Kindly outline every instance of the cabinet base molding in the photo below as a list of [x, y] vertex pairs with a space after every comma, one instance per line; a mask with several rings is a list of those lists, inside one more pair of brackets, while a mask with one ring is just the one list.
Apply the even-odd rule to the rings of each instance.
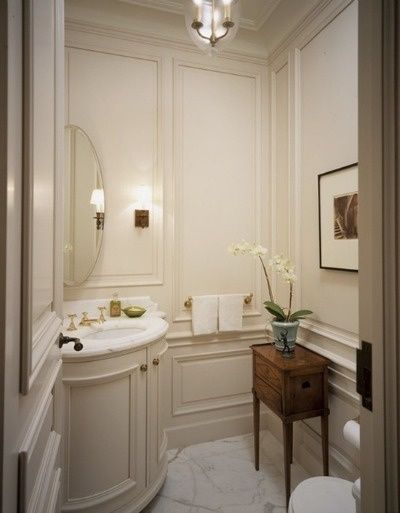
[[[110, 507], [109, 502], [110, 498], [104, 493], [104, 502], [108, 502], [107, 510], [111, 513], [138, 513], [143, 510], [146, 505], [155, 497], [165, 481], [167, 475], [168, 465], [166, 454], [160, 470], [159, 475], [156, 480], [139, 495], [127, 504], [116, 509], [109, 509]], [[65, 504], [62, 508], [62, 513], [80, 513], [88, 509], [88, 505], [87, 501], [82, 501], [80, 505], [77, 500], [74, 504]], [[102, 506], [102, 502], [97, 499], [96, 503], [96, 507], [99, 508], [99, 511], [103, 511]], [[91, 508], [94, 505], [90, 505]]]
[[140, 513], [151, 501], [157, 494], [163, 485], [167, 476], [168, 466], [168, 462], [166, 457], [163, 465], [161, 468], [159, 476], [140, 496], [135, 499], [134, 503], [132, 503], [116, 510], [111, 513]]

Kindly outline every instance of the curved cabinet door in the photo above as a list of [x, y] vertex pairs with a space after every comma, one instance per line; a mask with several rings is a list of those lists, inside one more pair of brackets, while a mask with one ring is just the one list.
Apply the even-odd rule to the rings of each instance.
[[145, 489], [146, 448], [143, 442], [146, 438], [146, 388], [147, 372], [143, 372], [140, 368], [146, 361], [146, 348], [131, 354], [99, 361], [65, 364], [63, 381], [66, 386], [66, 410], [67, 428], [66, 453], [68, 474], [65, 485], [66, 500], [62, 510], [83, 513], [109, 513], [130, 502]]
[[148, 479], [151, 481], [155, 480], [159, 475], [162, 468], [166, 463], [166, 454], [167, 440], [162, 417], [162, 402], [163, 398], [162, 387], [162, 378], [166, 363], [165, 356], [168, 346], [164, 339], [149, 348], [149, 378], [148, 405], [148, 436], [149, 434], [148, 447], [149, 454], [148, 463]]

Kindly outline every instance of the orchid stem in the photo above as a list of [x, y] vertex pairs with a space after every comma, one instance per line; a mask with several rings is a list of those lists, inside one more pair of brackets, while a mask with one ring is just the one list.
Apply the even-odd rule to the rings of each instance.
[[267, 270], [261, 256], [259, 256], [259, 259], [261, 263], [263, 270], [267, 283], [270, 300], [271, 302], [275, 302], [274, 299], [274, 298], [271, 285], [267, 271]]
[[289, 303], [288, 313], [287, 316], [286, 320], [288, 323], [291, 315], [292, 302], [293, 296], [293, 284], [294, 283], [290, 282]]

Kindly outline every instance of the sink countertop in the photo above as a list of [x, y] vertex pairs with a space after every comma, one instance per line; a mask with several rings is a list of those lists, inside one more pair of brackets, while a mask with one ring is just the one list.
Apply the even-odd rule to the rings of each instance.
[[[112, 356], [116, 353], [123, 353], [130, 352], [159, 340], [165, 337], [169, 327], [168, 323], [164, 320], [165, 315], [161, 312], [153, 312], [138, 318], [129, 318], [125, 316], [116, 318], [106, 317], [106, 321], [100, 325], [96, 323], [91, 326], [83, 327], [79, 327], [77, 331], [67, 331], [66, 327], [63, 328], [63, 334], [67, 336], [79, 338], [83, 345], [83, 349], [78, 352], [74, 350], [72, 343], [64, 345], [62, 349], [62, 358], [64, 362], [76, 362], [80, 360], [89, 360]], [[114, 334], [108, 338], [95, 339], [89, 336], [100, 333], [105, 337], [108, 330], [125, 330], [132, 328], [135, 332], [118, 337]]]

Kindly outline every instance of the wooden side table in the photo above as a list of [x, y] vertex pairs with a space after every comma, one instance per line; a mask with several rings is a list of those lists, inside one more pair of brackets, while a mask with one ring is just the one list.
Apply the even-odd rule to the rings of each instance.
[[321, 417], [323, 468], [324, 475], [329, 475], [328, 404], [328, 384], [327, 380], [329, 360], [309, 350], [297, 345], [292, 358], [286, 358], [270, 344], [252, 345], [253, 355], [253, 391], [255, 467], [259, 471], [259, 439], [260, 417], [260, 400], [264, 403], [282, 420], [283, 428], [284, 462], [286, 501], [288, 505], [290, 494], [290, 468], [293, 458], [293, 421], [319, 416]]

